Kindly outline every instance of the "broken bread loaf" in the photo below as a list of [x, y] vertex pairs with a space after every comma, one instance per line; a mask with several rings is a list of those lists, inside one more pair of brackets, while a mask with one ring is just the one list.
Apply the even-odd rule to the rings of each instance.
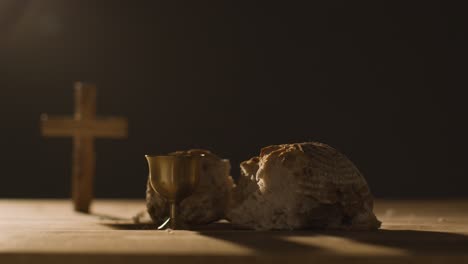
[[[229, 201], [233, 185], [232, 179], [229, 175], [230, 171], [230, 165], [229, 160], [222, 159], [209, 151], [194, 149], [196, 150], [180, 151], [171, 153], [168, 155], [179, 155], [188, 156], [186, 155], [204, 156], [201, 167], [202, 169], [198, 185], [193, 194], [180, 202], [178, 210], [178, 217], [181, 222], [188, 224], [206, 224], [224, 218], [225, 209]], [[148, 178], [146, 197], [147, 210], [154, 223], [160, 224], [169, 214], [169, 202], [152, 188]]]
[[328, 145], [316, 142], [276, 145], [263, 148], [259, 157], [255, 157], [241, 164], [241, 176], [233, 192], [231, 203], [227, 212], [228, 219], [235, 225], [260, 230], [284, 229], [327, 228], [338, 228], [370, 230], [379, 228], [381, 224], [373, 213], [373, 199], [365, 179], [356, 167], [347, 157]]

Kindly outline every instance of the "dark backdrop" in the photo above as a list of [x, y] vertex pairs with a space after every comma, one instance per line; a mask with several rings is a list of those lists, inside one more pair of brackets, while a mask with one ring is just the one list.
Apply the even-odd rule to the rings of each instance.
[[232, 175], [239, 175], [238, 163], [257, 154], [261, 147], [271, 144], [316, 140], [330, 144], [348, 155], [363, 172], [377, 197], [403, 198], [408, 197], [450, 197], [467, 195], [467, 105], [463, 90], [467, 88], [467, 15], [462, 7], [440, 1], [368, 1], [115, 1], [46, 1], [2, 0], [0, 4], [0, 84], [1, 138], [0, 197], [67, 197], [70, 191], [71, 139], [43, 139], [39, 132], [39, 117], [42, 112], [52, 114], [71, 114], [73, 110], [72, 83], [78, 80], [96, 82], [99, 89], [98, 114], [128, 116], [130, 123], [129, 140], [97, 140], [97, 166], [96, 193], [98, 197], [143, 197], [147, 172], [144, 153], [161, 153], [190, 148], [207, 148], [232, 162]]

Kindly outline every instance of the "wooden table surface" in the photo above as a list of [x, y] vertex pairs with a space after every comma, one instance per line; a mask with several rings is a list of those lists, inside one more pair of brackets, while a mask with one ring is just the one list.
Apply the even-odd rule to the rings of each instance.
[[224, 263], [291, 263], [295, 261], [299, 263], [343, 263], [344, 260], [350, 263], [377, 262], [390, 263], [403, 261], [407, 263], [468, 263], [468, 200], [424, 201], [376, 201], [376, 213], [383, 224], [381, 230], [373, 232], [319, 231], [282, 231], [262, 232], [239, 230], [231, 230], [229, 223], [217, 223], [192, 231], [158, 231], [150, 224], [134, 224], [131, 217], [144, 210], [144, 201], [112, 200], [98, 200], [94, 204], [90, 215], [73, 212], [71, 202], [64, 200], [0, 200], [0, 263], [63, 263], [67, 264], [80, 263]]

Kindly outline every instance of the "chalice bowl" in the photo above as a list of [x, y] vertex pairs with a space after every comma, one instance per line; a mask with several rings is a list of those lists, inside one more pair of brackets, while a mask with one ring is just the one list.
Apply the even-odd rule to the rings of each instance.
[[198, 184], [201, 171], [201, 162], [204, 156], [173, 155], [163, 156], [159, 156], [145, 155], [149, 166], [150, 178], [150, 183], [152, 188], [169, 202], [170, 206], [170, 225], [171, 229], [177, 229], [182, 225], [178, 222], [177, 215], [177, 208], [179, 203], [193, 193]]

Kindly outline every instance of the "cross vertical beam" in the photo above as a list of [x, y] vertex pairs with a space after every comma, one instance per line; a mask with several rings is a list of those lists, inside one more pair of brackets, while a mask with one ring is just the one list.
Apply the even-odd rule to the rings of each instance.
[[[89, 208], [93, 197], [93, 191], [95, 167], [95, 162], [94, 139], [92, 135], [83, 135], [81, 130], [77, 129], [74, 133], [73, 139], [72, 172], [72, 197], [74, 204], [74, 210], [82, 212], [89, 212]], [[75, 101], [75, 108], [74, 119], [77, 121], [94, 120], [96, 116], [96, 100], [97, 94], [95, 85], [78, 82], [74, 85]]]

